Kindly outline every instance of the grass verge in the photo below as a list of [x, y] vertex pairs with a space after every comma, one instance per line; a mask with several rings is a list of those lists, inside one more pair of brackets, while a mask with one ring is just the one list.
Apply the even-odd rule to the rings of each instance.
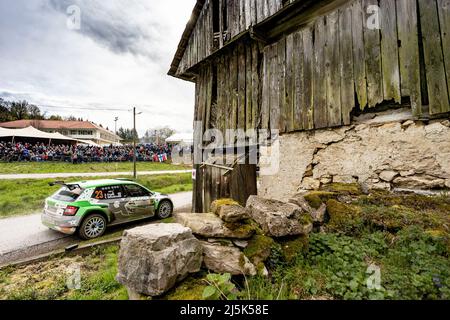
[[[117, 273], [117, 257], [119, 245], [108, 245], [110, 246], [97, 247], [82, 255], [72, 256], [57, 256], [47, 261], [28, 265], [21, 267], [11, 267], [0, 270], [0, 300], [126, 300], [128, 297], [126, 289], [114, 280]], [[80, 267], [81, 284], [79, 288], [69, 289], [68, 282], [69, 277], [74, 273], [70, 270]]]
[[[131, 162], [117, 163], [86, 163], [74, 165], [70, 163], [58, 162], [50, 162], [52, 163], [44, 162], [39, 163], [33, 162], [27, 162], [17, 163], [19, 162], [8, 163], [0, 162], [0, 174], [34, 174], [57, 173], [76, 173], [99, 172], [132, 172], [133, 168], [133, 164]], [[157, 171], [180, 170], [188, 170], [192, 167], [180, 165], [175, 165], [168, 163], [137, 162], [137, 171]]]

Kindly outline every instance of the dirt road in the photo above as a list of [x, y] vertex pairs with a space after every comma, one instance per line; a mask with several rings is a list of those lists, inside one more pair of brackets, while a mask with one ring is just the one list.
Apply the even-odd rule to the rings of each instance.
[[[33, 214], [31, 215], [0, 219], [0, 265], [10, 262], [40, 254], [42, 254], [69, 244], [80, 242], [80, 239], [74, 236], [67, 236], [48, 229], [41, 224], [40, 219], [40, 214]], [[192, 191], [170, 195], [174, 202], [175, 211], [185, 210], [189, 210], [192, 202]], [[120, 226], [123, 230], [131, 225]], [[112, 231], [117, 231], [119, 227], [115, 227]]]

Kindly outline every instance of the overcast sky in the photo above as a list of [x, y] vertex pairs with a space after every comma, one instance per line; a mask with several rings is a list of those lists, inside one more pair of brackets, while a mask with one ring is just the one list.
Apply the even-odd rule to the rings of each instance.
[[[194, 96], [194, 85], [166, 75], [182, 33], [193, 9], [196, 0], [4, 0], [0, 0], [0, 96], [7, 100], [24, 99], [41, 107], [48, 114], [72, 115], [84, 118], [114, 129], [114, 117], [119, 116], [118, 127], [132, 127], [132, 114], [126, 110], [135, 105], [143, 114], [138, 117], [138, 128], [141, 135], [146, 129], [168, 125], [184, 133], [192, 128]], [[75, 5], [81, 9], [81, 30], [72, 30], [67, 27], [67, 7]]]

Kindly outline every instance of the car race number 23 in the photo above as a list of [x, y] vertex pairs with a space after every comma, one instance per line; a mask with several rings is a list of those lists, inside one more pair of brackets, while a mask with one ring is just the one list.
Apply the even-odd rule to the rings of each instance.
[[95, 199], [101, 200], [104, 199], [104, 194], [102, 190], [95, 190]]

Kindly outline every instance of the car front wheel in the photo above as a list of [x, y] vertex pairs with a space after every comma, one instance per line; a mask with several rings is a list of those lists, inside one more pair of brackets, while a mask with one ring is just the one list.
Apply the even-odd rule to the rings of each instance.
[[94, 214], [89, 216], [84, 220], [79, 229], [79, 236], [86, 240], [94, 239], [100, 237], [105, 233], [107, 224], [106, 220], [102, 215], [98, 214]]
[[164, 219], [168, 218], [172, 215], [173, 211], [173, 206], [171, 202], [167, 200], [163, 200], [160, 204], [157, 213], [157, 215], [159, 219]]

